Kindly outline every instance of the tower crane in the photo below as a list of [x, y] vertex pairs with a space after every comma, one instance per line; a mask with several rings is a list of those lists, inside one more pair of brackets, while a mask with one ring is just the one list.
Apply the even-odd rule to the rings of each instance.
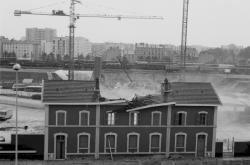
[[66, 16], [70, 18], [69, 33], [69, 48], [70, 64], [68, 72], [68, 79], [70, 80], [74, 80], [74, 32], [76, 20], [80, 18], [81, 17], [85, 17], [104, 18], [117, 18], [118, 20], [125, 19], [163, 19], [163, 17], [157, 16], [142, 16], [122, 15], [113, 15], [103, 14], [105, 15], [99, 14], [76, 14], [75, 11], [75, 4], [82, 3], [78, 0], [69, 0], [71, 1], [70, 8], [70, 13], [68, 14], [61, 10], [51, 10], [53, 11], [49, 13], [39, 12], [35, 12], [27, 11], [15, 10], [14, 13], [15, 16], [20, 16], [24, 14], [29, 15], [38, 15], [57, 16]]
[[186, 64], [186, 59], [187, 45], [186, 47], [187, 43], [187, 33], [188, 17], [188, 10], [189, 0], [183, 0], [183, 10], [182, 23], [182, 27], [181, 44], [180, 61], [180, 66], [184, 72]]

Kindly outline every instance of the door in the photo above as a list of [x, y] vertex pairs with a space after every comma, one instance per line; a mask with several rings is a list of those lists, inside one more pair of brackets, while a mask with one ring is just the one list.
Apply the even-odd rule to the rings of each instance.
[[197, 138], [197, 152], [196, 150], [197, 154], [196, 152], [197, 157], [204, 157], [205, 156], [206, 148], [206, 135], [198, 135]]
[[56, 138], [56, 159], [65, 159], [65, 143], [66, 145], [65, 140], [65, 135], [57, 135]]

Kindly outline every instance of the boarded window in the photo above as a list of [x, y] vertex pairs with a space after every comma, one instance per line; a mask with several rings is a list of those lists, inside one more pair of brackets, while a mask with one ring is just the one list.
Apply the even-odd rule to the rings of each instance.
[[57, 125], [65, 125], [66, 123], [65, 124], [66, 119], [65, 121], [66, 115], [66, 113], [64, 112], [58, 112], [57, 115]]
[[151, 135], [151, 145], [150, 150], [151, 148], [150, 152], [160, 152], [160, 135]]
[[176, 138], [176, 152], [184, 152], [185, 150], [185, 135], [177, 135]]
[[112, 134], [108, 134], [110, 135], [106, 135], [106, 136], [105, 151], [108, 152], [116, 152], [116, 136]]
[[129, 140], [128, 141], [129, 143], [128, 148], [128, 152], [138, 152], [138, 135], [129, 135]]
[[161, 125], [161, 122], [160, 124], [161, 120], [160, 117], [161, 119], [161, 113], [159, 112], [153, 112], [152, 115], [153, 115], [152, 118], [153, 122], [152, 120], [152, 125]]
[[79, 149], [79, 152], [84, 153], [88, 153], [89, 151], [89, 136], [87, 135], [79, 135], [79, 147], [78, 145]]
[[80, 112], [80, 125], [89, 125], [89, 113], [87, 112]]

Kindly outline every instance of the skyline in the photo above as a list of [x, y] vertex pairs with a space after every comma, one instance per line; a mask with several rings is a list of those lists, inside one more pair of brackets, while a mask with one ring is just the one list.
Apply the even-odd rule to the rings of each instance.
[[[87, 18], [81, 18], [77, 21], [76, 36], [82, 36], [89, 39], [92, 42], [112, 42], [135, 43], [143, 42], [157, 44], [167, 44], [180, 45], [181, 37], [182, 5], [182, 0], [175, 1], [167, 0], [144, 1], [140, 0], [121, 0], [117, 2], [114, 0], [105, 0], [105, 3], [100, 0], [82, 0], [82, 5], [76, 6], [76, 13], [86, 14], [88, 13], [111, 14], [136, 15], [152, 15], [163, 16], [165, 20], [129, 20], [123, 19], [119, 21], [115, 19]], [[250, 14], [247, 7], [250, 3], [246, 0], [236, 1], [238, 0], [222, 0], [218, 1], [200, 0], [191, 0], [189, 7], [188, 40], [187, 45], [199, 45], [211, 47], [220, 47], [221, 45], [236, 44], [244, 47], [250, 45], [250, 34], [247, 32], [250, 27], [250, 21], [246, 16]], [[58, 3], [54, 6], [48, 6], [44, 8], [33, 10], [35, 12], [51, 12], [52, 9], [68, 11], [69, 3], [65, 0], [26, 0], [14, 2], [14, 0], [2, 2], [0, 9], [0, 15], [1, 21], [0, 30], [0, 34], [9, 38], [19, 39], [25, 35], [25, 28], [30, 28], [34, 27], [43, 28], [47, 27], [56, 29], [58, 36], [68, 36], [68, 30], [69, 18], [42, 16], [24, 15], [20, 17], [15, 17], [13, 13], [15, 9], [25, 10], [32, 9], [49, 4]]]

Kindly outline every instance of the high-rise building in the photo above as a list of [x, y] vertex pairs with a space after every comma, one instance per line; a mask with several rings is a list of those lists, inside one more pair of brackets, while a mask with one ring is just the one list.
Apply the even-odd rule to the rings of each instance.
[[[53, 39], [52, 46], [52, 52], [56, 57], [60, 57], [59, 56], [63, 59], [65, 58], [65, 56], [69, 55], [69, 38], [67, 37], [57, 37]], [[87, 54], [91, 53], [91, 44], [88, 39], [87, 39], [83, 37], [75, 37], [74, 44], [74, 58], [78, 58], [80, 56], [86, 56]]]
[[32, 41], [41, 42], [43, 40], [49, 41], [51, 42], [57, 35], [56, 33], [56, 29], [46, 28], [26, 28], [26, 40], [28, 41]]

